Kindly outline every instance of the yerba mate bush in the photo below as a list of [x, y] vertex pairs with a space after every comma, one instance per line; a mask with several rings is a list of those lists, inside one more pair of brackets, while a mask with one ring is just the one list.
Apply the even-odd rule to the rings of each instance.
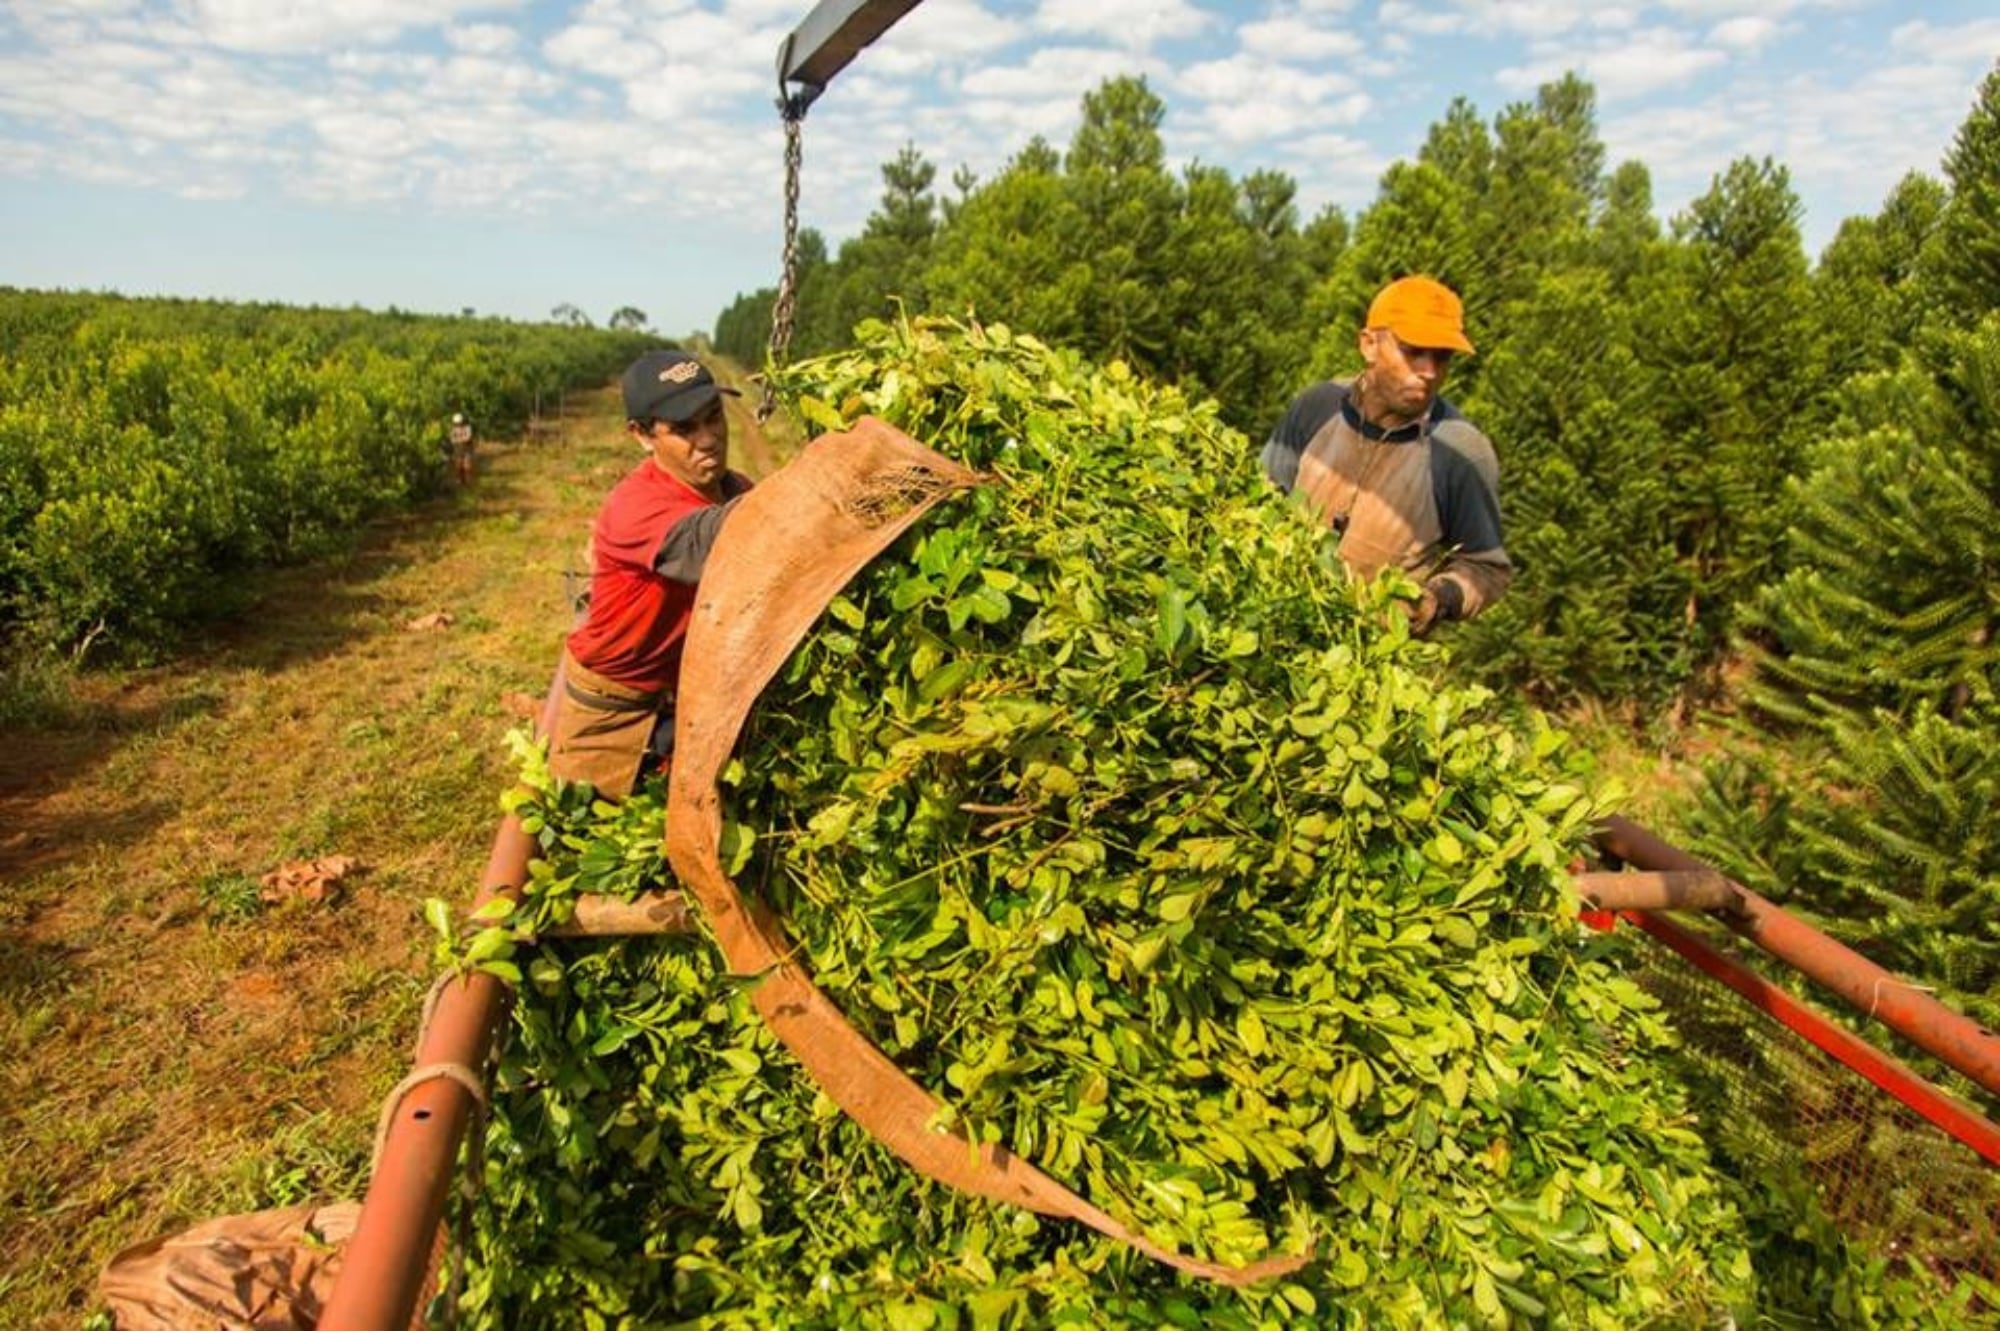
[[[1166, 1246], [1235, 1263], [1309, 1250], [1314, 1261], [1292, 1277], [1240, 1292], [1184, 1277], [1097, 1234], [932, 1186], [874, 1144], [817, 1091], [766, 1030], [706, 938], [544, 947], [527, 965], [497, 1104], [467, 1302], [471, 1318], [513, 1324], [1188, 1326], [1711, 1323], [1748, 1314], [1758, 1290], [1745, 1231], [1661, 1056], [1672, 1040], [1653, 1006], [1575, 922], [1564, 870], [1599, 810], [1566, 770], [1557, 734], [1505, 727], [1488, 692], [1447, 684], [1438, 647], [1410, 639], [1396, 603], [1415, 592], [1402, 578], [1352, 588], [1317, 528], [1255, 480], [1246, 444], [1200, 405], [991, 327], [871, 327], [860, 351], [792, 369], [783, 386], [806, 419], [833, 428], [871, 411], [993, 479], [928, 516], [856, 579], [765, 693], [729, 774], [727, 847], [738, 884], [775, 906], [825, 992], [972, 1135], [1004, 1144]], [[520, 807], [543, 846], [519, 921], [476, 936], [470, 953], [490, 959], [565, 910], [572, 895], [664, 884], [658, 782], [618, 809], [554, 783], [526, 745]]]

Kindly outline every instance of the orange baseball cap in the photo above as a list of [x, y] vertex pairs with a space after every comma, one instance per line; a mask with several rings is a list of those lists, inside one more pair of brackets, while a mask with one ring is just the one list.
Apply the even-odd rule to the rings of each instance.
[[1463, 330], [1463, 307], [1460, 298], [1444, 285], [1428, 277], [1412, 276], [1395, 280], [1378, 293], [1368, 309], [1366, 328], [1386, 328], [1407, 345], [1426, 348], [1449, 348], [1471, 355], [1475, 350]]

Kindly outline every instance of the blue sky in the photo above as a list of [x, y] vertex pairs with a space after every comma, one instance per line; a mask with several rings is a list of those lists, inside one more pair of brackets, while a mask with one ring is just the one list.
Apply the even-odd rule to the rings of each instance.
[[[775, 282], [779, 256], [782, 166], [774, 52], [811, 0], [343, 0], [0, 0], [0, 284], [540, 317], [570, 301], [600, 321], [632, 304], [668, 335], [707, 327], [735, 293]], [[1168, 159], [1288, 171], [1306, 209], [1366, 206], [1387, 164], [1413, 154], [1455, 94], [1468, 96], [1486, 118], [1570, 68], [1594, 82], [1609, 161], [1645, 161], [1663, 220], [1682, 208], [1735, 156], [1769, 154], [1791, 170], [1814, 255], [1847, 215], [1873, 211], [1905, 171], [1935, 172], [2000, 45], [1992, 4], [1851, 0], [926, 0], [837, 79], [806, 118], [802, 220], [837, 242], [857, 230], [880, 194], [879, 166], [908, 141], [938, 166], [941, 187], [961, 164], [985, 176], [1036, 133], [1066, 145], [1084, 93], [1112, 74], [1142, 73], [1165, 101]]]

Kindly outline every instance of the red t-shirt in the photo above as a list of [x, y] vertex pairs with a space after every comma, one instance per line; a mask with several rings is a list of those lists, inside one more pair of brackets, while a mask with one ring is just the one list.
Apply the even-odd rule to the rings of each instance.
[[[653, 562], [667, 534], [683, 519], [715, 503], [648, 459], [626, 476], [611, 492], [594, 523], [592, 547], [593, 571], [587, 616], [566, 641], [572, 657], [586, 668], [634, 689], [671, 692], [677, 680], [684, 640], [696, 594], [696, 585], [670, 579], [654, 570]], [[748, 478], [728, 472], [722, 485], [726, 499], [750, 489]]]

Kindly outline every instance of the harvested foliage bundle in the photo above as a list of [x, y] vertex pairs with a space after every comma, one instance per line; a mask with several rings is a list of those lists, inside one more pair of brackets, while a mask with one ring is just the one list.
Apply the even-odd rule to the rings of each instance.
[[[1503, 726], [1486, 691], [1439, 683], [1437, 648], [1410, 639], [1394, 604], [1410, 584], [1349, 585], [1318, 528], [1260, 489], [1243, 442], [1200, 405], [991, 327], [872, 328], [859, 351], [794, 369], [785, 386], [805, 417], [830, 428], [871, 411], [994, 479], [932, 514], [862, 573], [766, 692], [729, 778], [731, 873], [776, 908], [823, 989], [973, 1137], [1005, 1144], [1166, 1246], [1235, 1262], [1310, 1250], [1314, 1262], [1285, 1280], [1234, 1292], [1186, 1278], [1096, 1234], [950, 1192], [916, 1177], [838, 1113], [762, 1026], [705, 938], [544, 950], [529, 964], [499, 1103], [470, 1302], [477, 1317], [517, 1324], [1177, 1326], [1712, 1323], [1749, 1302], [1754, 1282], [1742, 1227], [1688, 1122], [1684, 1096], [1656, 1058], [1670, 1038], [1649, 1001], [1579, 934], [1562, 873], [1597, 810], [1563, 768], [1559, 736]], [[626, 891], [661, 875], [658, 787], [615, 809], [551, 783], [530, 750], [522, 808], [545, 845], [519, 929], [532, 930], [578, 892]]]

